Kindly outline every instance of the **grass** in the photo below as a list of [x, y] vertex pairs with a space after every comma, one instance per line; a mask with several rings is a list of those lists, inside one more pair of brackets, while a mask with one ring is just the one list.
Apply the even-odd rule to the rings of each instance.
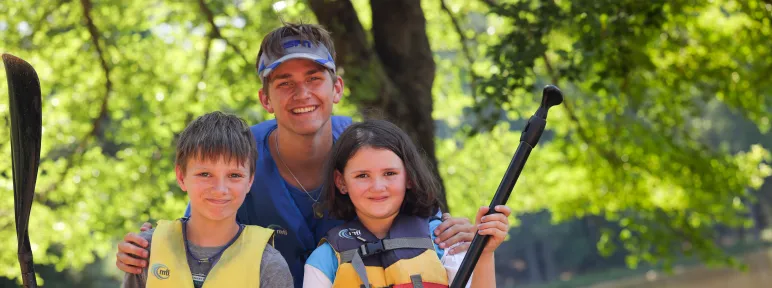
[[[603, 271], [589, 273], [577, 276], [565, 281], [559, 280], [544, 284], [529, 285], [501, 286], [507, 288], [563, 288], [586, 287], [593, 286], [608, 282], [618, 281], [631, 278], [640, 277], [650, 271], [654, 271], [666, 277], [673, 275], [665, 272], [661, 265], [649, 266], [651, 265], [640, 265], [638, 269], [614, 268]], [[772, 242], [753, 241], [755, 242], [743, 243], [725, 248], [725, 252], [734, 257], [742, 256], [750, 252], [772, 248]], [[702, 263], [697, 259], [693, 257], [685, 257], [676, 261], [673, 266], [687, 270], [693, 267], [700, 266]]]

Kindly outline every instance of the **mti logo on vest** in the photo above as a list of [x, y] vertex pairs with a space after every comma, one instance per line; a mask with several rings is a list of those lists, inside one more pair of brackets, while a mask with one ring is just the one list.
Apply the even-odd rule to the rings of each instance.
[[151, 269], [153, 275], [157, 278], [161, 280], [168, 279], [170, 275], [170, 271], [168, 267], [163, 264], [154, 264]]
[[350, 239], [359, 238], [360, 235], [361, 237], [361, 231], [357, 229], [351, 228], [347, 228], [340, 230], [338, 233], [339, 237]]
[[271, 229], [276, 231], [276, 234], [284, 236], [286, 236], [288, 235], [288, 231], [279, 225], [275, 224], [272, 224], [268, 226], [265, 228]]

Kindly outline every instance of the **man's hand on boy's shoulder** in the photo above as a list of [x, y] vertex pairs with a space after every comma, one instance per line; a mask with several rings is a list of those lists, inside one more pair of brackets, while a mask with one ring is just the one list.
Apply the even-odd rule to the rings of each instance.
[[153, 232], [151, 223], [145, 222], [140, 229], [141, 233], [130, 232], [124, 237], [123, 241], [118, 244], [118, 251], [116, 255], [116, 266], [122, 271], [133, 274], [142, 274], [142, 269], [147, 267], [147, 261], [149, 257], [149, 246]]
[[[145, 288], [147, 280], [147, 267], [143, 268], [131, 268], [134, 269], [139, 269], [139, 273], [131, 273], [127, 272], [124, 276], [124, 278], [121, 288]], [[152, 235], [155, 229], [150, 229], [146, 230], [144, 228], [141, 233], [133, 235], [138, 237], [147, 242], [147, 250], [148, 252], [152, 243]], [[120, 261], [116, 261], [119, 268], [120, 268]], [[129, 256], [128, 257], [133, 259], [133, 257]], [[120, 269], [123, 270], [123, 268]]]
[[444, 213], [442, 216], [442, 223], [432, 232], [437, 236], [435, 241], [442, 250], [459, 242], [463, 243], [448, 251], [451, 256], [452, 255], [467, 251], [477, 231], [476, 226], [471, 223], [468, 218], [458, 217], [453, 217], [448, 213]]

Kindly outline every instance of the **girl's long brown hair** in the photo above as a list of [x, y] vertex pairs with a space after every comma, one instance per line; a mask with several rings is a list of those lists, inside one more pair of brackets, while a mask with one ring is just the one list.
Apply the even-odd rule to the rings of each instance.
[[411, 140], [407, 134], [394, 124], [384, 120], [367, 120], [360, 123], [353, 124], [344, 131], [334, 145], [324, 171], [324, 183], [322, 187], [322, 196], [332, 217], [348, 221], [353, 220], [356, 216], [355, 208], [349, 196], [341, 193], [335, 184], [335, 171], [342, 173], [349, 159], [361, 148], [368, 147], [391, 150], [403, 161], [407, 174], [408, 181], [412, 184], [412, 188], [407, 190], [400, 213], [422, 217], [429, 217], [436, 214], [440, 206], [438, 198], [440, 191], [439, 183], [431, 171], [424, 156]]

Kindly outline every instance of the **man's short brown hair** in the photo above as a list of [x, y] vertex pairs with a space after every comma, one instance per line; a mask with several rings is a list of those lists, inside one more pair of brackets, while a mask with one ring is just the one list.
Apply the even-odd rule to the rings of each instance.
[[256, 163], [258, 156], [256, 142], [247, 123], [239, 117], [216, 111], [199, 117], [193, 121], [182, 131], [177, 141], [177, 148], [175, 162], [184, 174], [189, 159], [203, 159], [217, 162], [221, 157], [228, 163], [235, 161], [250, 170], [250, 176], [254, 176]]
[[[337, 58], [333, 41], [328, 31], [322, 25], [298, 23], [289, 23], [283, 22], [283, 26], [273, 30], [264, 37], [257, 56], [256, 69], [259, 69], [260, 62], [260, 58], [265, 52], [269, 55], [279, 55], [284, 54], [284, 49], [282, 39], [286, 37], [297, 36], [304, 40], [310, 41], [324, 45], [327, 48], [335, 63]], [[330, 69], [331, 77], [336, 75]]]

